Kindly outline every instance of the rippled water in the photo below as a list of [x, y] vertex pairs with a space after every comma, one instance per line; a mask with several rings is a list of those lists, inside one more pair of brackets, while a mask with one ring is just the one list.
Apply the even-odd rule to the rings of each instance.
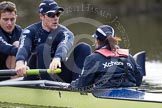
[[146, 88], [144, 89], [148, 89], [152, 90], [156, 91], [155, 90], [162, 93], [162, 62], [157, 61], [154, 61], [150, 62], [146, 62], [146, 76], [144, 78], [144, 82], [143, 86], [144, 84]]

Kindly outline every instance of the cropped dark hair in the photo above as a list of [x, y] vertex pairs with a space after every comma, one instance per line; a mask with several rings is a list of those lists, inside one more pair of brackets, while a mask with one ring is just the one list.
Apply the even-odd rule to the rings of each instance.
[[6, 11], [9, 12], [13, 12], [17, 13], [16, 5], [13, 3], [9, 1], [4, 1], [0, 3], [0, 15], [1, 17], [1, 13], [6, 12]]

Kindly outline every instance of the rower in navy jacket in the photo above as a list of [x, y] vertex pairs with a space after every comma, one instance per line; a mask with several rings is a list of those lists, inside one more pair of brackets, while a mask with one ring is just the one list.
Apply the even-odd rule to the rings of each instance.
[[[9, 1], [4, 1], [0, 3], [0, 69], [14, 69], [15, 67], [15, 61], [16, 61], [15, 57], [18, 49], [19, 41], [20, 36], [22, 32], [22, 30], [20, 26], [16, 24], [17, 16], [17, 12], [16, 5], [13, 3]], [[0, 78], [0, 80], [6, 80], [11, 78], [9, 77], [2, 77], [4, 78]]]
[[[81, 71], [85, 57], [91, 53], [90, 48], [91, 47], [84, 43], [81, 43], [75, 47], [73, 52], [67, 60], [67, 55], [70, 50], [72, 48], [74, 40], [74, 36], [72, 32], [64, 26], [60, 24], [59, 23], [59, 19], [61, 14], [63, 13], [64, 9], [58, 5], [55, 1], [51, 0], [43, 0], [41, 4], [40, 2], [39, 9], [40, 17], [41, 21], [36, 23], [29, 26], [24, 30], [22, 34], [19, 49], [16, 58], [17, 62], [16, 63], [16, 70], [18, 75], [20, 76], [24, 76], [26, 71], [26, 67], [25, 62], [27, 61], [30, 68], [46, 69], [50, 69], [52, 71], [56, 69], [57, 68], [61, 68], [62, 72], [58, 75], [54, 76], [46, 74], [42, 74], [41, 77], [37, 76], [28, 76], [24, 78], [27, 80], [37, 79], [56, 80], [63, 81], [71, 83], [71, 79], [72, 80], [76, 79], [81, 72]], [[35, 58], [34, 56], [29, 60], [28, 60], [31, 54], [32, 54], [34, 53], [36, 54]], [[73, 68], [76, 67], [75, 69]], [[77, 73], [74, 72], [79, 72]]]
[[80, 89], [89, 90], [93, 89], [94, 88], [102, 88], [121, 87], [129, 87], [140, 86], [142, 81], [143, 76], [141, 68], [135, 61], [131, 55], [129, 53], [128, 49], [123, 49], [119, 48], [118, 43], [121, 39], [115, 36], [114, 29], [110, 26], [106, 25], [102, 25], [97, 29], [95, 34], [91, 37], [95, 37], [95, 44], [97, 49], [90, 55], [85, 59], [84, 66], [80, 77], [76, 80], [71, 83], [71, 85], [75, 87], [79, 87]]

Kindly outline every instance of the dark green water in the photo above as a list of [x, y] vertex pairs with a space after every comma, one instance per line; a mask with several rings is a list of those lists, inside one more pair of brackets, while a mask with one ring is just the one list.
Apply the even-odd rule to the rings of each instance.
[[[102, 24], [108, 24], [114, 27], [117, 35], [122, 38], [121, 47], [125, 48], [129, 48], [131, 53], [134, 54], [142, 50], [145, 50], [147, 54], [147, 61], [162, 61], [162, 46], [161, 42], [162, 38], [162, 16], [161, 11], [162, 3], [157, 1], [153, 1], [146, 2], [143, 0], [138, 1], [136, 0], [126, 0], [124, 1], [112, 0], [61, 0], [56, 0], [65, 10], [64, 15], [60, 17], [60, 22], [66, 26], [75, 34], [76, 38], [76, 42], [80, 41], [84, 41], [92, 45], [92, 40], [90, 39], [91, 35], [95, 32], [96, 28]], [[29, 0], [11, 0], [17, 4], [18, 14], [18, 18], [17, 23], [24, 28], [33, 23], [39, 21], [38, 6], [42, 0], [35, 0], [37, 1]]]

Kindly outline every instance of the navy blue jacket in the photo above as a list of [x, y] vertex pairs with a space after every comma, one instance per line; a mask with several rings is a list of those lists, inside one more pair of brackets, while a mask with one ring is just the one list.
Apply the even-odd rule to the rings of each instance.
[[135, 61], [131, 55], [127, 53], [127, 50], [123, 50], [119, 49], [116, 53], [116, 54], [112, 52], [107, 49], [101, 49], [96, 51], [86, 58], [85, 62], [84, 63], [84, 68], [83, 68], [81, 76], [76, 80], [71, 83], [72, 86], [77, 87], [85, 87], [84, 90], [87, 88], [90, 89], [94, 87], [101, 88], [121, 87], [125, 87], [140, 86], [143, 77], [142, 72], [142, 68], [137, 65]]
[[18, 52], [16, 58], [17, 61], [21, 60], [22, 61], [27, 61], [31, 53], [35, 51], [37, 46], [41, 44], [46, 43], [51, 46], [51, 56], [53, 57], [57, 57], [61, 58], [62, 61], [66, 59], [67, 54], [69, 50], [72, 46], [74, 41], [74, 37], [73, 33], [64, 26], [63, 25], [59, 25], [57, 29], [53, 30], [50, 32], [48, 32], [42, 28], [42, 22], [38, 22], [36, 23], [31, 25], [26, 28], [23, 32], [20, 40], [20, 44]]
[[20, 35], [21, 37], [22, 30], [20, 26], [16, 25], [12, 33], [13, 34], [6, 33], [0, 26], [0, 68], [3, 69], [4, 69], [5, 65], [5, 61], [7, 57], [7, 56], [11, 55], [12, 56], [16, 56], [16, 55], [18, 48], [16, 46], [12, 45], [15, 41], [19, 41]]

